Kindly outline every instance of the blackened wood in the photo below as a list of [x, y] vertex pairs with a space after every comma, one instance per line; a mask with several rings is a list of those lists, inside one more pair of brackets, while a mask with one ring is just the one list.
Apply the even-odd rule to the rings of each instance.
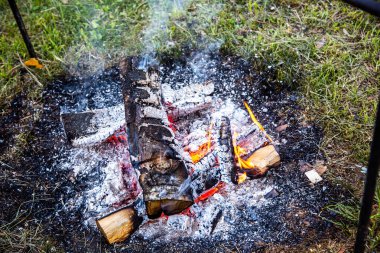
[[116, 131], [125, 125], [124, 109], [123, 105], [116, 106], [102, 109], [92, 110], [83, 112], [75, 113], [65, 113], [61, 114], [61, 121], [63, 125], [66, 136], [70, 143], [74, 146], [82, 146], [91, 145], [102, 141], [108, 137]]
[[161, 101], [161, 88], [157, 80], [158, 76], [154, 71], [150, 70], [146, 72], [137, 68], [139, 59], [135, 58], [129, 58], [121, 64], [121, 77], [123, 85], [127, 132], [130, 148], [131, 160], [134, 168], [140, 172], [140, 176], [139, 181], [143, 190], [144, 200], [146, 203], [148, 216], [154, 217], [161, 211], [167, 214], [179, 213], [193, 202], [190, 191], [179, 191], [180, 187], [188, 177], [188, 173], [187, 168], [179, 152], [180, 148], [175, 142], [174, 133], [170, 127], [170, 123]]
[[232, 181], [234, 182], [234, 178], [233, 171], [235, 171], [235, 162], [233, 144], [231, 129], [230, 121], [227, 117], [223, 117], [219, 120], [217, 120], [214, 128], [219, 133], [216, 137], [217, 142], [216, 143], [216, 153], [218, 157], [220, 171], [221, 173], [221, 181], [228, 183]]

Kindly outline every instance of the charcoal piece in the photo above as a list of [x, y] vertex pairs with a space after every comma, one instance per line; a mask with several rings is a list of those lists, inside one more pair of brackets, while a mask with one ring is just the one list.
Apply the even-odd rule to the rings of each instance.
[[233, 172], [235, 169], [235, 163], [233, 145], [232, 138], [230, 120], [226, 117], [220, 117], [222, 118], [216, 121], [214, 129], [217, 131], [216, 137], [217, 141], [216, 146], [216, 153], [218, 158], [220, 171], [221, 175], [221, 181], [228, 183], [232, 181], [233, 183], [235, 178]]

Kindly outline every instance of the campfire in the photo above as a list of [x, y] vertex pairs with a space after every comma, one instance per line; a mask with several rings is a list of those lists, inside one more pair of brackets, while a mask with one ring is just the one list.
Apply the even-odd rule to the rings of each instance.
[[109, 163], [106, 175], [109, 179], [106, 185], [97, 190], [105, 195], [100, 199], [93, 199], [90, 206], [102, 205], [96, 201], [103, 202], [101, 210], [97, 209], [96, 224], [108, 243], [125, 241], [134, 231], [151, 233], [158, 220], [164, 220], [169, 224], [173, 223], [183, 226], [182, 230], [193, 226], [186, 223], [201, 224], [208, 229], [198, 229], [195, 233], [213, 233], [222, 213], [213, 214], [208, 225], [203, 221], [207, 215], [207, 202], [217, 201], [222, 196], [235, 195], [239, 187], [248, 179], [254, 179], [265, 176], [269, 168], [279, 165], [280, 157], [276, 149], [276, 143], [265, 130], [246, 101], [238, 102], [216, 96], [214, 83], [210, 81], [188, 85], [175, 90], [167, 83], [161, 83], [157, 71], [138, 69], [138, 58], [131, 58], [121, 63], [121, 77], [123, 84], [124, 104], [106, 108], [78, 113], [66, 113], [61, 115], [66, 135], [73, 147], [86, 149], [96, 153], [113, 153], [118, 161]]

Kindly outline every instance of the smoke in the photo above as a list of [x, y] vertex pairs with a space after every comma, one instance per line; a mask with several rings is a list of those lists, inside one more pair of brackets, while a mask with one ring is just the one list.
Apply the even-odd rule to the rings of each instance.
[[156, 63], [155, 55], [158, 49], [164, 46], [169, 46], [173, 43], [169, 39], [169, 28], [170, 18], [176, 15], [185, 15], [187, 9], [194, 0], [149, 0], [148, 3], [150, 8], [149, 17], [150, 21], [148, 25], [143, 32], [142, 42], [144, 46], [143, 58], [140, 64], [139, 68], [145, 68], [150, 65]]
[[74, 41], [68, 48], [65, 55], [62, 59], [56, 58], [62, 62], [71, 75], [82, 77], [100, 73], [106, 68], [116, 64], [122, 57], [139, 54], [143, 56], [140, 64], [140, 68], [146, 68], [157, 63], [160, 55], [186, 47], [193, 51], [200, 51], [209, 48], [216, 51], [223, 42], [216, 39], [217, 35], [210, 31], [210, 26], [215, 24], [215, 18], [223, 7], [222, 0], [160, 0], [132, 1], [121, 1], [96, 3], [86, 0], [84, 1], [75, 1], [76, 5], [62, 4], [62, 8], [71, 13], [79, 26], [73, 31]]
[[142, 42], [144, 48], [142, 53], [143, 57], [140, 63], [142, 69], [157, 63], [157, 53], [163, 49], [175, 48], [177, 46], [184, 46], [184, 44], [196, 43], [200, 47], [213, 48], [213, 50], [218, 49], [222, 43], [211, 39], [205, 31], [211, 23], [213, 18], [218, 14], [221, 9], [222, 5], [215, 1], [215, 3], [190, 0], [148, 0], [150, 21], [143, 32]]

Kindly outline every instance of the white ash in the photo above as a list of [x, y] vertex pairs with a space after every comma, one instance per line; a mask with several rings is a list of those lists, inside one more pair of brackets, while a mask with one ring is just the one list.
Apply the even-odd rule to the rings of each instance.
[[[191, 206], [189, 215], [180, 214], [167, 217], [163, 217], [153, 220], [145, 220], [141, 226], [132, 237], [142, 238], [145, 240], [159, 240], [169, 241], [174, 239], [190, 237], [195, 238], [202, 238], [212, 236], [221, 236], [224, 240], [229, 235], [226, 232], [233, 230], [236, 226], [240, 226], [236, 222], [241, 215], [242, 209], [246, 209], [252, 207], [259, 207], [266, 204], [269, 200], [264, 197], [267, 193], [273, 190], [272, 183], [265, 179], [247, 181], [240, 185], [229, 185], [203, 202], [200, 202]], [[220, 217], [217, 216], [220, 212]]]
[[121, 127], [125, 124], [125, 119], [124, 104], [119, 105], [104, 109], [100, 109], [89, 111], [87, 112], [94, 112], [94, 117], [92, 117], [90, 124], [88, 125], [87, 132], [89, 134], [72, 140], [72, 144], [74, 147], [87, 146], [93, 145], [102, 141]]
[[[102, 149], [101, 147], [79, 148], [73, 148], [67, 158], [60, 162], [57, 166], [64, 170], [68, 169], [73, 172], [69, 180], [75, 184], [85, 184], [85, 190], [77, 191], [74, 196], [64, 203], [65, 208], [68, 212], [81, 210], [83, 217], [83, 223], [88, 226], [95, 228], [95, 219], [107, 214], [117, 208], [121, 203], [125, 203], [128, 198], [133, 197], [138, 194], [139, 188], [135, 193], [131, 193], [132, 185], [133, 180], [137, 181], [137, 177], [133, 170], [128, 170], [129, 162], [126, 158], [128, 157], [128, 151], [126, 147], [121, 145], [116, 147], [108, 149]], [[123, 173], [123, 169], [127, 171]]]

